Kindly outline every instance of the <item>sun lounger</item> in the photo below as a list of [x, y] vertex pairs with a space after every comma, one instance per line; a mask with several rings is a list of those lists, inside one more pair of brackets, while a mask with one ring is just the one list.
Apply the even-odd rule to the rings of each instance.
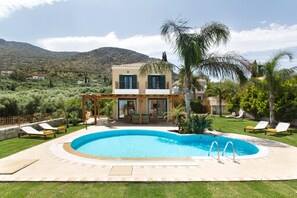
[[236, 117], [236, 113], [234, 112], [230, 115], [225, 116], [225, 118], [235, 118]]
[[232, 115], [228, 115], [224, 117], [226, 118], [239, 118], [243, 119], [244, 115], [244, 111], [242, 109], [241, 111], [240, 109], [239, 114], [237, 117], [236, 115], [232, 113]]
[[244, 113], [244, 111], [240, 111], [238, 116], [234, 117], [236, 118], [240, 118], [243, 119]]
[[252, 132], [259, 130], [265, 130], [269, 122], [267, 121], [262, 121], [258, 122], [258, 123], [255, 127], [253, 126], [248, 126], [244, 128], [244, 132], [248, 131], [246, 130], [254, 131]]
[[[290, 123], [279, 122], [275, 129], [269, 129], [265, 130], [265, 136], [266, 134], [267, 133], [279, 133], [288, 132], [288, 129], [290, 125]], [[292, 133], [291, 131], [290, 133]]]
[[19, 139], [21, 135], [25, 135], [26, 134], [30, 136], [32, 135], [43, 136], [45, 138], [49, 135], [54, 135], [55, 138], [56, 136], [56, 135], [54, 131], [50, 130], [39, 131], [33, 128], [34, 127], [26, 126], [28, 127], [24, 127], [20, 128], [21, 130], [18, 134]]
[[42, 123], [38, 125], [40, 126], [40, 127], [45, 130], [50, 130], [58, 132], [63, 131], [67, 132], [66, 129], [66, 127], [65, 126], [53, 127], [47, 123]]

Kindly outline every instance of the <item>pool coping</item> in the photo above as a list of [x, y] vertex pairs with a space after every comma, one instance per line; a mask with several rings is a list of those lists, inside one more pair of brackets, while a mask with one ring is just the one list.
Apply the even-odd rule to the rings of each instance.
[[[202, 156], [180, 157], [128, 157], [116, 157], [96, 156], [80, 152], [72, 148], [71, 143], [76, 139], [86, 135], [79, 135], [75, 137], [70, 139], [63, 145], [63, 149], [69, 153], [73, 155], [85, 158], [102, 160], [121, 161], [188, 161], [200, 159], [208, 159], [214, 157], [212, 156]], [[221, 133], [216, 131], [208, 131], [204, 134], [181, 134], [166, 130], [151, 130], [154, 131], [159, 132], [163, 132], [167, 134], [173, 134], [173, 135], [182, 137], [185, 136], [199, 135], [212, 136], [219, 136], [228, 138], [228, 134]], [[252, 144], [257, 147], [259, 151], [255, 154], [240, 156], [236, 156], [236, 159], [245, 159], [261, 157], [268, 155], [268, 150], [264, 147], [258, 144], [255, 144], [245, 140], [242, 140]], [[103, 133], [107, 131], [97, 131], [99, 132], [94, 132], [87, 134], [88, 135], [99, 133]], [[118, 129], [110, 129], [112, 130], [108, 130], [108, 132], [110, 131], [114, 131], [118, 132]], [[220, 155], [221, 158], [227, 157], [228, 159], [228, 156], [224, 156]]]

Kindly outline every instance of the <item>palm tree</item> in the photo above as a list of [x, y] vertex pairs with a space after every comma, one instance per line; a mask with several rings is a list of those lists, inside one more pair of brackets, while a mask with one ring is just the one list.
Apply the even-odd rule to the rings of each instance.
[[221, 118], [222, 116], [222, 100], [225, 99], [229, 99], [237, 93], [239, 89], [239, 85], [233, 81], [227, 80], [223, 82], [214, 83], [210, 83], [208, 84], [206, 92], [208, 96], [215, 96], [219, 98], [219, 114]]
[[[220, 23], [214, 22], [204, 25], [199, 31], [187, 26], [188, 21], [183, 19], [177, 19], [175, 20], [168, 20], [161, 26], [161, 36], [163, 36], [165, 40], [173, 45], [175, 51], [183, 62], [183, 68], [185, 72], [184, 82], [185, 82], [186, 117], [190, 119], [190, 94], [192, 85], [191, 76], [194, 70], [200, 71], [206, 75], [209, 75], [220, 78], [230, 77], [234, 79], [238, 78], [242, 81], [246, 80], [246, 72], [248, 72], [248, 62], [240, 56], [230, 53], [222, 56], [212, 53], [213, 54], [208, 54], [209, 49], [214, 45], [224, 44], [227, 43], [230, 33], [228, 28], [224, 25]], [[171, 64], [167, 64], [163, 61], [161, 65], [155, 64], [143, 66], [142, 72], [147, 71], [159, 71], [155, 69], [161, 68], [162, 71], [170, 69], [172, 70], [173, 66]], [[166, 69], [161, 66], [162, 64]]]
[[[274, 107], [275, 101], [276, 89], [279, 83], [282, 79], [281, 79], [279, 74], [277, 70], [276, 70], [279, 64], [280, 60], [284, 58], [284, 57], [288, 57], [290, 61], [293, 59], [293, 56], [291, 52], [285, 51], [281, 51], [277, 53], [272, 57], [272, 58], [265, 63], [264, 62], [263, 67], [265, 79], [266, 83], [267, 81], [267, 86], [269, 93], [269, 104], [270, 124], [273, 128], [275, 125], [275, 111]], [[281, 75], [282, 76], [285, 74]]]
[[[207, 76], [202, 73], [194, 74], [192, 71], [190, 79], [191, 83], [191, 89], [193, 94], [193, 98], [196, 99], [196, 90], [201, 90], [202, 86], [200, 80], [202, 79], [206, 81], [207, 84], [210, 80]], [[180, 68], [178, 76], [179, 82], [179, 88], [181, 89], [183, 88], [185, 84], [184, 79], [185, 81], [185, 68], [183, 67], [181, 68]]]

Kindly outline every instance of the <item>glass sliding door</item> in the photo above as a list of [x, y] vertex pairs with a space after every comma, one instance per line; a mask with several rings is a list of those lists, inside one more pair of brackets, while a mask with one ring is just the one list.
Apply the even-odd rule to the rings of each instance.
[[135, 75], [120, 75], [119, 77], [120, 79], [119, 88], [122, 89], [137, 89], [137, 76]]
[[164, 113], [168, 112], [167, 111], [167, 99], [148, 99], [148, 110], [149, 114], [153, 115], [156, 114], [157, 114], [158, 118], [162, 118], [164, 117]]
[[123, 119], [124, 117], [124, 115], [130, 114], [134, 114], [136, 111], [136, 99], [118, 99], [118, 117], [119, 119]]
[[165, 89], [165, 75], [148, 75], [148, 89]]

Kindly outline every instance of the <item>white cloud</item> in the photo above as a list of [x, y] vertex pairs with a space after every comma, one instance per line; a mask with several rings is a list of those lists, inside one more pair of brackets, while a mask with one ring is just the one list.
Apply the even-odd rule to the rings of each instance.
[[[99, 37], [95, 36], [79, 37], [68, 37], [46, 38], [38, 40], [37, 45], [44, 48], [55, 51], [88, 51], [102, 47], [117, 47], [129, 49], [155, 57], [160, 58], [163, 51], [166, 51], [168, 56], [168, 60], [176, 64], [180, 64], [176, 55], [173, 54], [172, 47], [168, 44], [158, 35], [137, 35], [127, 38], [119, 38], [113, 31], [105, 36]], [[272, 50], [276, 50], [294, 47], [297, 47], [297, 25], [288, 26], [276, 24], [270, 24], [269, 26], [241, 31], [237, 31], [231, 30], [231, 38], [228, 44], [212, 50], [218, 50], [221, 52], [234, 51], [241, 54], [252, 55], [261, 52], [267, 52]], [[268, 59], [271, 55], [271, 54], [269, 53]], [[263, 59], [267, 57], [260, 57]]]
[[236, 31], [231, 31], [231, 38], [229, 43], [225, 47], [221, 47], [220, 50], [229, 51], [235, 51], [241, 53], [257, 52], [264, 51], [273, 50], [277, 50], [294, 47], [297, 47], [297, 25], [285, 26], [287, 25], [281, 25], [273, 23], [268, 26], [269, 27], [250, 29], [252, 30]]
[[0, 0], [0, 19], [6, 18], [6, 17], [10, 16], [11, 13], [15, 12], [15, 11], [23, 8], [27, 8], [31, 9], [38, 6], [46, 4], [51, 4], [55, 2], [61, 1], [63, 0]]

